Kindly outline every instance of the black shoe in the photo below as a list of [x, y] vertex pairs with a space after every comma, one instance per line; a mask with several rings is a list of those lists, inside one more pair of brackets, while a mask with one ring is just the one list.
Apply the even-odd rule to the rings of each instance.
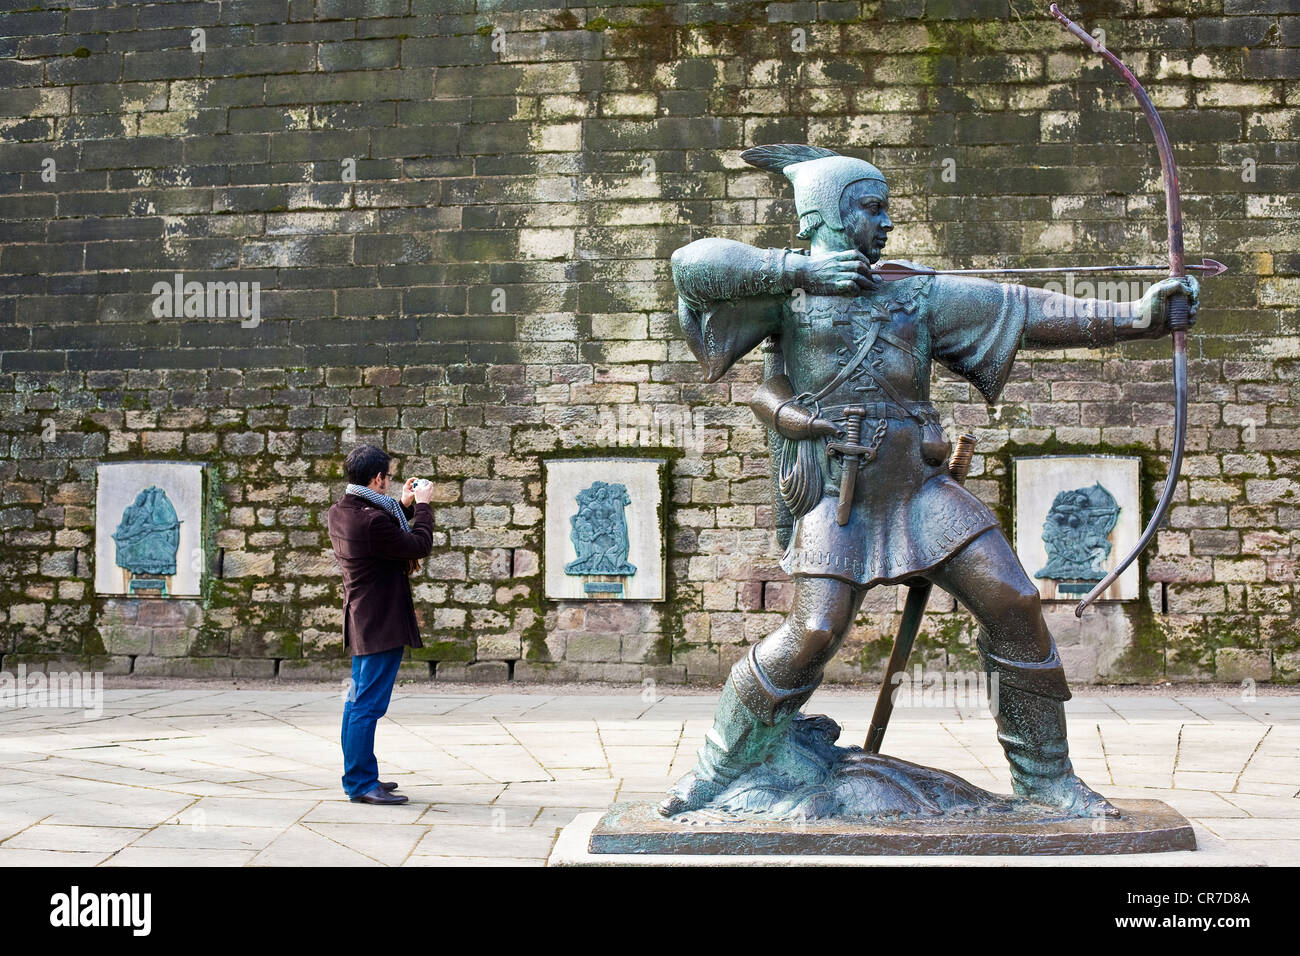
[[384, 790], [380, 784], [365, 794], [351, 798], [352, 802], [365, 803], [375, 805], [399, 805], [407, 803], [409, 798], [403, 795], [393, 794]]
[[399, 784], [395, 782], [380, 782], [379, 787], [386, 791], [394, 791], [399, 788]]

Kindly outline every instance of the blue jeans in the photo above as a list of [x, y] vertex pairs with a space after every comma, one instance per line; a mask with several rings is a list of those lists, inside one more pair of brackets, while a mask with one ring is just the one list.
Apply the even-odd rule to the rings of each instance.
[[373, 747], [377, 721], [386, 714], [395, 680], [405, 648], [399, 647], [392, 650], [373, 654], [352, 656], [352, 685], [343, 712], [341, 739], [345, 770], [342, 780], [343, 790], [351, 798], [363, 795], [378, 786], [378, 769]]

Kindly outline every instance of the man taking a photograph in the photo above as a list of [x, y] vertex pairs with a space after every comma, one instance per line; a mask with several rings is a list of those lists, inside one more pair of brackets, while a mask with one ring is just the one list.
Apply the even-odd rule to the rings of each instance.
[[343, 631], [345, 645], [352, 656], [352, 677], [343, 716], [341, 737], [345, 771], [341, 782], [351, 801], [387, 806], [407, 803], [408, 797], [394, 793], [398, 784], [379, 781], [374, 746], [376, 723], [386, 712], [405, 647], [422, 648], [408, 577], [432, 549], [433, 518], [430, 506], [433, 484], [408, 477], [403, 486], [400, 503], [387, 494], [391, 482], [390, 457], [376, 445], [361, 445], [349, 454], [344, 465], [349, 481], [342, 498], [328, 510], [328, 528], [334, 552], [343, 572], [344, 612]]

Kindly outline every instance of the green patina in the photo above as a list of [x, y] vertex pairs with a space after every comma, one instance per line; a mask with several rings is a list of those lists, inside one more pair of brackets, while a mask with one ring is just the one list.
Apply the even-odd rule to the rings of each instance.
[[[470, 663], [476, 659], [475, 637], [467, 630], [461, 635], [454, 638], [436, 633], [428, 638], [422, 636], [423, 647], [410, 650], [410, 659], [420, 661], [462, 663]], [[451, 601], [440, 603], [440, 607], [457, 606]], [[517, 604], [511, 603], [510, 607], [515, 608]]]
[[645, 23], [629, 28], [630, 39], [635, 41], [639, 56], [623, 62], [633, 83], [632, 89], [652, 89], [655, 85], [655, 74], [657, 65], [670, 62], [676, 59], [679, 41], [679, 26], [673, 22], [672, 13], [663, 4], [646, 4], [645, 8], [651, 11]]
[[1169, 648], [1169, 628], [1144, 597], [1136, 601], [1126, 602], [1123, 606], [1123, 613], [1132, 630], [1132, 642], [1112, 666], [1112, 676], [1098, 676], [1099, 683], [1139, 683], [1161, 681], [1167, 675], [1167, 655]]
[[1007, 27], [1006, 23], [968, 20], [933, 20], [923, 22], [929, 41], [925, 51], [929, 55], [943, 54], [963, 56], [1000, 53], [1006, 39]]
[[526, 595], [517, 602], [515, 606], [530, 609], [533, 613], [533, 618], [530, 624], [521, 631], [521, 650], [524, 660], [542, 662], [549, 660], [549, 650], [545, 642], [546, 634], [545, 616], [547, 603], [544, 599], [542, 581], [539, 575], [528, 589]]
[[1201, 618], [1194, 626], [1181, 632], [1176, 631], [1172, 625], [1166, 628], [1171, 639], [1167, 649], [1173, 661], [1166, 661], [1170, 677], [1208, 678], [1216, 673], [1216, 652], [1221, 649], [1234, 648], [1262, 650], [1256, 616], [1245, 614], [1220, 613]]
[[[964, 613], [931, 614], [925, 618], [915, 641], [911, 658], [913, 664], [942, 652], [945, 656], [947, 669], [954, 670], [962, 669], [969, 670], [977, 669], [981, 666], [974, 644], [977, 628], [972, 618]], [[881, 634], [861, 647], [854, 660], [866, 678], [871, 679], [882, 673], [891, 652], [895, 635], [891, 632]]]

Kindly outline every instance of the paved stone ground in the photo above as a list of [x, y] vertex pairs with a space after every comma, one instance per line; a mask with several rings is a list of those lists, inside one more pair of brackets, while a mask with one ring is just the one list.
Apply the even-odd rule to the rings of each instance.
[[[646, 701], [642, 689], [399, 689], [376, 742], [383, 778], [399, 781], [412, 803], [393, 809], [351, 804], [340, 791], [339, 723], [342, 705], [338, 690], [233, 689], [197, 684], [184, 687], [109, 689], [102, 717], [90, 720], [80, 711], [48, 709], [0, 710], [0, 865], [175, 866], [310, 865], [543, 865], [560, 829], [582, 811], [603, 809], [614, 800], [654, 799], [688, 767], [710, 721], [715, 692], [679, 692]], [[1160, 798], [1231, 845], [1277, 865], [1300, 863], [1300, 694], [1262, 692], [1254, 699], [1173, 689], [1163, 695], [1101, 692], [1068, 703], [1073, 758], [1081, 777], [1110, 796]], [[953, 771], [986, 788], [1009, 791], [1009, 777], [988, 715], [943, 707], [898, 709], [885, 749], [902, 757]], [[874, 697], [871, 691], [826, 689], [815, 703], [844, 725], [846, 742], [863, 739]]]

